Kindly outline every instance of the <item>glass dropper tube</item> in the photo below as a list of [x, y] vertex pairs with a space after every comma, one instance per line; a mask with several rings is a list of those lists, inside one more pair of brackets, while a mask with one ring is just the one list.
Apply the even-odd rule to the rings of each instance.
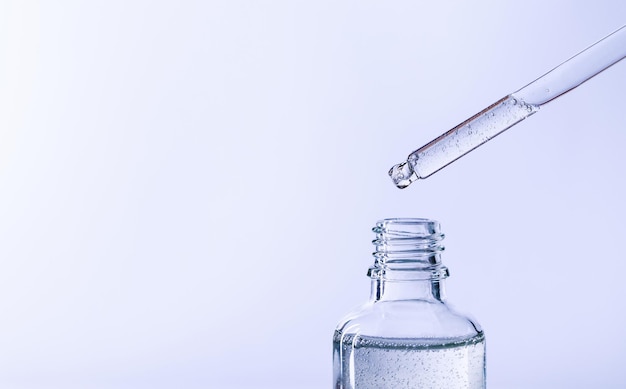
[[564, 62], [547, 73], [515, 92], [506, 96], [410, 154], [405, 162], [393, 166], [388, 173], [398, 188], [405, 188], [418, 179], [426, 178], [538, 111], [540, 107], [573, 89], [626, 57], [626, 25]]

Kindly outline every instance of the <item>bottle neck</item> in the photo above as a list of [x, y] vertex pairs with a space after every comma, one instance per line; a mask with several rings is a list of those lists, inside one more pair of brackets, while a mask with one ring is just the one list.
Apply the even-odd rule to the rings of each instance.
[[425, 281], [412, 281], [408, 282], [384, 280], [376, 280], [372, 279], [370, 300], [374, 302], [383, 301], [418, 300], [436, 302], [443, 302], [445, 299], [445, 287], [443, 280]]
[[445, 297], [444, 280], [449, 274], [448, 269], [441, 263], [440, 252], [444, 249], [440, 243], [444, 236], [439, 230], [439, 224], [434, 221], [423, 219], [387, 219], [377, 223], [373, 230], [376, 234], [376, 238], [372, 243], [377, 247], [374, 254], [375, 264], [369, 269], [368, 274], [372, 281], [371, 296], [372, 301], [408, 300], [443, 301]]

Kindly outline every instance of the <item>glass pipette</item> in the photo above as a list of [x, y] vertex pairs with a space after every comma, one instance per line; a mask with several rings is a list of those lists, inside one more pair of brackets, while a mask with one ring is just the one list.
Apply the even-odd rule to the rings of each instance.
[[396, 186], [401, 189], [406, 187], [416, 180], [426, 178], [538, 111], [540, 107], [573, 89], [626, 57], [626, 25], [569, 59], [534, 81], [515, 92], [506, 96], [410, 154], [405, 162], [396, 165], [390, 169], [389, 174]]

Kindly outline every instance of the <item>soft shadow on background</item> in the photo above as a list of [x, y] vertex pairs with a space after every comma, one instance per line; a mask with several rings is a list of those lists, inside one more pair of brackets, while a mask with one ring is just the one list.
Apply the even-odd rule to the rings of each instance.
[[452, 166], [402, 192], [393, 187], [385, 172], [411, 151], [626, 23], [626, 3], [616, 0], [588, 2], [517, 2], [313, 1], [62, 1], [2, 1], [0, 7], [0, 384], [4, 388], [322, 388], [331, 387], [331, 335], [340, 316], [367, 298], [372, 232], [374, 221], [387, 217], [429, 217], [440, 221], [447, 236], [444, 260], [451, 270], [447, 291], [452, 304], [471, 313], [482, 323], [488, 338], [488, 382], [490, 388], [623, 388], [626, 384], [626, 329], [623, 239], [626, 231], [624, 172], [626, 62], [617, 65]]

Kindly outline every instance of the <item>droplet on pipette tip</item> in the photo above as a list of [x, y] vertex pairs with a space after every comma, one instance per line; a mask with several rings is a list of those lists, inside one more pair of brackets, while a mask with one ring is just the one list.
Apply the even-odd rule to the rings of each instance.
[[418, 179], [417, 174], [413, 170], [411, 166], [408, 162], [404, 162], [399, 164], [394, 165], [389, 171], [389, 175], [394, 183], [398, 188], [403, 189], [409, 186], [410, 184]]

